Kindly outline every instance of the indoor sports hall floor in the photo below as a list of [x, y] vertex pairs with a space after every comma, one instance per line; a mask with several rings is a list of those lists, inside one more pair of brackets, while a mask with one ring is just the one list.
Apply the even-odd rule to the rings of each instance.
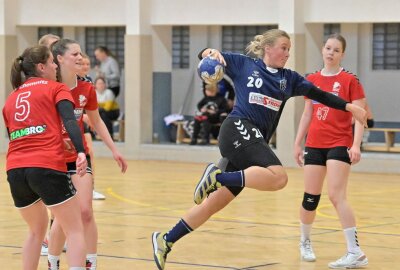
[[[245, 270], [311, 270], [328, 269], [327, 263], [337, 259], [345, 254], [345, 241], [335, 212], [327, 198], [325, 189], [322, 197], [312, 237], [317, 258], [315, 263], [300, 262], [298, 247], [299, 232], [298, 209], [303, 195], [302, 180], [302, 171], [298, 169], [288, 169], [289, 181], [287, 188], [278, 192], [261, 192], [247, 189], [230, 205], [197, 230], [177, 243], [168, 257], [167, 270], [211, 270], [216, 269]], [[107, 196], [106, 201], [93, 201], [99, 231], [98, 270], [113, 269], [146, 270], [156, 269], [153, 259], [151, 237], [153, 231], [166, 230], [173, 226], [186, 210], [193, 205], [192, 195], [195, 186], [206, 164], [153, 161], [130, 161], [128, 172], [124, 175], [120, 174], [116, 165], [111, 159], [96, 159], [96, 189]], [[350, 201], [357, 215], [359, 241], [370, 262], [368, 269], [379, 270], [400, 269], [400, 175], [352, 173], [349, 186]], [[16, 210], [13, 206], [5, 173], [0, 177], [0, 269], [21, 269], [21, 247], [27, 228]], [[46, 257], [41, 257], [40, 269], [47, 269]], [[62, 255], [61, 269], [66, 269], [66, 255]], [[4, 169], [4, 154], [0, 163]]]

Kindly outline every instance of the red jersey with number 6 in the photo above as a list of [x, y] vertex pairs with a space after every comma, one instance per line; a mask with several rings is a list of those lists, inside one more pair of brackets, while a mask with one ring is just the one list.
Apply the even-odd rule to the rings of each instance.
[[[85, 110], [97, 110], [98, 106], [96, 92], [94, 88], [92, 83], [83, 78], [78, 77], [76, 87], [72, 88], [70, 91], [75, 103], [75, 109], [74, 111], [76, 119], [78, 122], [81, 132], [86, 154], [88, 154], [88, 149], [84, 135], [83, 114]], [[64, 127], [62, 129], [63, 136], [65, 141], [70, 145], [71, 149], [65, 149], [64, 155], [65, 153], [66, 162], [72, 162], [76, 161], [77, 155], [75, 150], [70, 142], [69, 136]]]
[[[338, 146], [344, 146], [351, 147], [353, 143], [352, 114], [350, 113], [328, 107], [313, 100], [313, 113], [311, 123], [309, 128], [306, 142], [306, 146], [318, 148], [330, 148]], [[321, 89], [339, 97], [349, 102], [365, 98], [364, 90], [357, 77], [353, 74], [343, 69], [338, 74], [327, 76], [321, 74], [321, 71], [311, 74], [306, 78], [308, 80]]]
[[66, 168], [64, 153], [64, 145], [61, 132], [61, 120], [55, 104], [62, 100], [74, 101], [67, 86], [57, 82], [35, 77], [29, 79], [17, 89], [12, 92], [7, 99], [2, 111], [4, 120], [10, 139], [6, 167], [7, 171], [14, 168], [31, 167], [47, 168], [65, 172]]

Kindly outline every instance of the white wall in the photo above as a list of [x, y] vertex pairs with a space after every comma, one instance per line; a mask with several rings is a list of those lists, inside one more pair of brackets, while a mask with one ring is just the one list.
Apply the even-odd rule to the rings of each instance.
[[64, 26], [79, 26], [83, 25], [90, 26], [112, 26], [125, 25], [127, 16], [125, 6], [127, 0], [84, 0], [86, 1], [78, 0], [9, 0], [12, 1], [19, 1], [19, 11], [17, 14], [17, 24], [26, 26], [39, 25]]
[[201, 1], [197, 0], [152, 0], [152, 9], [151, 24], [156, 25], [219, 25], [223, 24], [228, 25], [242, 25], [261, 24], [276, 24], [278, 21], [278, 15], [277, 11], [279, 1], [251, 0], [253, 1], [233, 0], [205, 0]]
[[338, 0], [334, 1], [320, 0], [304, 0], [304, 20], [309, 23], [314, 22], [318, 23], [322, 22], [333, 23], [383, 22], [399, 22], [400, 20], [399, 12], [400, 8], [400, 1], [396, 0], [350, 0]]

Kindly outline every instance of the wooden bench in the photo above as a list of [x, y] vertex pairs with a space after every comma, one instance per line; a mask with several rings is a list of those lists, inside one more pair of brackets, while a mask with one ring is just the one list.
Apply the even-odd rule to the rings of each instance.
[[365, 129], [365, 131], [376, 132], [384, 132], [385, 140], [385, 144], [381, 146], [379, 145], [375, 145], [369, 144], [367, 143], [362, 145], [362, 150], [365, 151], [369, 151], [390, 152], [396, 152], [400, 153], [400, 148], [399, 146], [395, 147], [395, 135], [396, 133], [400, 133], [400, 128], [367, 128], [369, 129]]
[[[176, 125], [177, 129], [176, 136], [176, 144], [180, 144], [185, 143], [189, 144], [191, 140], [191, 138], [187, 137], [186, 132], [183, 127], [185, 123], [185, 121], [176, 121], [172, 123], [172, 124]], [[217, 143], [219, 142], [215, 139], [210, 139], [210, 144], [215, 145], [219, 144]]]

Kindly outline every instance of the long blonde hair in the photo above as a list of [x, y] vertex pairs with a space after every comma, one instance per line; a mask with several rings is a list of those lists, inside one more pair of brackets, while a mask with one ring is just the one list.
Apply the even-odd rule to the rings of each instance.
[[260, 35], [256, 35], [253, 40], [247, 45], [246, 50], [247, 54], [253, 54], [257, 57], [259, 58], [263, 58], [265, 53], [264, 49], [266, 45], [271, 46], [273, 46], [277, 39], [281, 37], [285, 37], [289, 39], [290, 41], [290, 38], [288, 34], [284, 31], [279, 29], [271, 29], [267, 31]]

